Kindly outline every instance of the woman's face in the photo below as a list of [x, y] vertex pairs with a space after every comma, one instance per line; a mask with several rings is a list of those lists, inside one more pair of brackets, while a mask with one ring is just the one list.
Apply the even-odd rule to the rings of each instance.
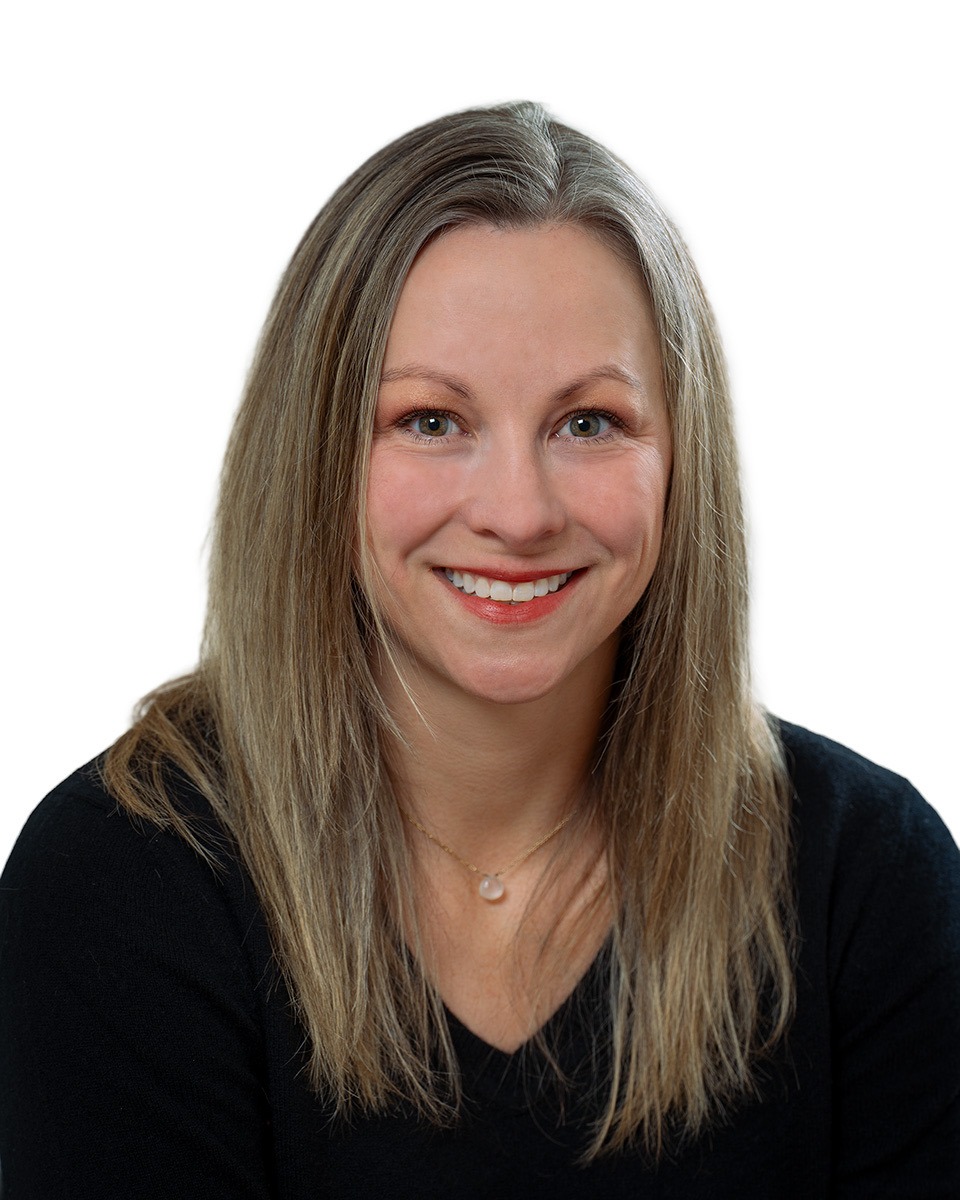
[[659, 554], [671, 461], [671, 443], [655, 330], [645, 291], [633, 271], [591, 233], [572, 225], [505, 230], [482, 225], [456, 227], [430, 244], [417, 258], [402, 291], [389, 335], [375, 423], [368, 489], [368, 545], [378, 596], [396, 643], [398, 658], [410, 681], [506, 704], [536, 699], [558, 688], [606, 687], [610, 679], [620, 625], [647, 587]]

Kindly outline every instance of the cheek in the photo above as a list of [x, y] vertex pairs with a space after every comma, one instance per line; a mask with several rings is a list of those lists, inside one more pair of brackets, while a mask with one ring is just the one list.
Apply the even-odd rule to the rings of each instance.
[[439, 464], [422, 464], [413, 462], [409, 456], [375, 449], [371, 457], [367, 496], [367, 525], [371, 548], [376, 558], [400, 555], [417, 547], [443, 524], [451, 513], [451, 499], [454, 494], [452, 482]]
[[657, 551], [661, 540], [669, 475], [669, 466], [658, 453], [610, 465], [608, 470], [591, 473], [586, 485], [576, 488], [576, 507], [579, 521], [593, 532], [613, 553], [628, 557], [639, 552], [646, 558]]

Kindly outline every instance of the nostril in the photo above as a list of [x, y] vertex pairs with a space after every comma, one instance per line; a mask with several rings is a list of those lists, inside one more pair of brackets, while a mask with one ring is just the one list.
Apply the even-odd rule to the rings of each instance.
[[485, 479], [483, 486], [478, 488], [466, 505], [466, 520], [476, 532], [495, 537], [509, 547], [517, 547], [540, 541], [561, 531], [566, 523], [565, 511], [554, 490], [540, 478], [540, 472], [499, 472], [495, 477]]

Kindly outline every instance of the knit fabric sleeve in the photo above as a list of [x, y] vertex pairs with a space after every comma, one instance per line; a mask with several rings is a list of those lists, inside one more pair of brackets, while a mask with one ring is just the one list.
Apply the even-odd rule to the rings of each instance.
[[[822, 975], [829, 992], [830, 1046], [822, 1048], [823, 1059], [832, 1063], [833, 1180], [837, 1198], [895, 1197], [899, 1200], [956, 1200], [960, 1195], [960, 854], [943, 822], [906, 781], [827, 740], [793, 729], [787, 740], [800, 752], [793, 760], [803, 841], [799, 884], [812, 929], [824, 928]], [[821, 952], [815, 944], [807, 947], [806, 961], [813, 964]]]
[[56, 789], [31, 817], [5, 869], [0, 886], [0, 1154], [5, 1200], [148, 1198], [263, 1200], [271, 1194], [270, 1142], [256, 980], [245, 952], [243, 919], [227, 900], [229, 889], [180, 838], [133, 822], [106, 797], [89, 767]]

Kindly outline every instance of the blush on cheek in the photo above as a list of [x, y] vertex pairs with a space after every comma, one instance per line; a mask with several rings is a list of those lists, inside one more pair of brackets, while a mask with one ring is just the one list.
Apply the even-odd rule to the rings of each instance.
[[368, 521], [371, 528], [378, 531], [378, 539], [382, 544], [385, 538], [397, 546], [419, 541], [423, 534], [445, 522], [456, 507], [457, 485], [457, 472], [434, 462], [429, 471], [424, 471], [422, 464], [402, 453], [392, 454], [385, 450], [379, 454], [375, 451], [371, 458], [367, 497]]

